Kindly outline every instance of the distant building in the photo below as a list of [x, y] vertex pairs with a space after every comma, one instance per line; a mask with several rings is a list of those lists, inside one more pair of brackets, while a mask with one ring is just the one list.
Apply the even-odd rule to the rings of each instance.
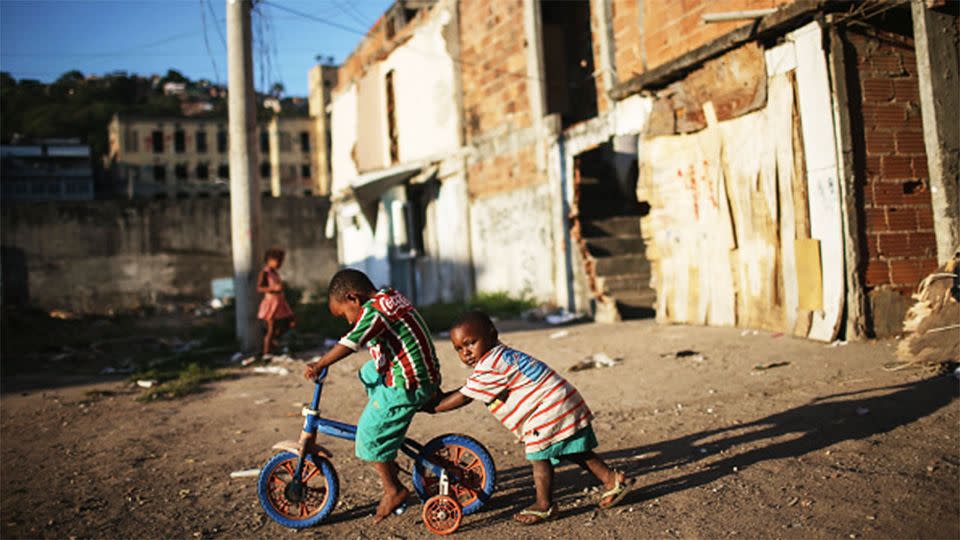
[[314, 152], [314, 163], [317, 173], [315, 179], [314, 192], [321, 195], [330, 195], [331, 167], [330, 157], [332, 140], [331, 133], [331, 117], [330, 106], [332, 93], [338, 82], [339, 66], [327, 64], [313, 66], [309, 73], [309, 114], [313, 123], [317, 146]]
[[163, 85], [163, 89], [164, 95], [170, 96], [173, 95], [182, 95], [186, 93], [187, 87], [186, 83], [178, 82], [168, 82]]
[[3, 191], [0, 197], [4, 202], [12, 201], [90, 200], [94, 198], [94, 180], [89, 145], [81, 144], [78, 139], [50, 139], [30, 144], [0, 145], [0, 185]]
[[[178, 117], [150, 118], [117, 114], [108, 126], [108, 166], [120, 192], [124, 192], [130, 198], [170, 197], [228, 192], [229, 186], [229, 145], [227, 120]], [[254, 148], [256, 166], [254, 172], [263, 192], [274, 196], [289, 195], [310, 195], [314, 193], [316, 170], [314, 151], [317, 147], [312, 119], [304, 117], [276, 117], [258, 126]]]

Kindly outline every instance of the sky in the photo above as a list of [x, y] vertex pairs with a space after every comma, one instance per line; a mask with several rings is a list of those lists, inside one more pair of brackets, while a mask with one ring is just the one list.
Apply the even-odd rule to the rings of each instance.
[[[118, 70], [142, 75], [165, 74], [168, 69], [176, 69], [192, 80], [203, 78], [226, 85], [225, 0], [0, 0], [0, 71], [10, 72], [16, 79], [29, 78], [50, 82], [71, 69], [98, 76]], [[316, 56], [332, 57], [336, 63], [342, 62], [358, 44], [363, 35], [394, 0], [267, 0], [257, 2], [253, 18], [254, 48], [254, 80], [258, 90], [267, 90], [276, 82], [282, 83], [288, 96], [307, 96], [307, 72], [316, 62]]]

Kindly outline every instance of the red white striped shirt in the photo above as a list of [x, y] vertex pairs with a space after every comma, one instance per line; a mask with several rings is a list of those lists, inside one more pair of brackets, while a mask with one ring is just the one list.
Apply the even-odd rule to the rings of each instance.
[[527, 453], [538, 452], [573, 435], [590, 424], [592, 413], [579, 393], [571, 384], [544, 363], [524, 353], [500, 344], [488, 352], [474, 367], [474, 371], [460, 390], [465, 396], [485, 403], [497, 419], [523, 442]]

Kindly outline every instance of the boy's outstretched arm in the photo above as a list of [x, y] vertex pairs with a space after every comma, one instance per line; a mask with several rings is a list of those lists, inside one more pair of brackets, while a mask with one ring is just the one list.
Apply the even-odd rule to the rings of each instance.
[[446, 412], [451, 411], [464, 406], [473, 401], [472, 398], [467, 397], [458, 390], [442, 393], [438, 402], [432, 407], [425, 409], [426, 412], [435, 413]]
[[314, 380], [321, 370], [339, 361], [353, 353], [353, 350], [343, 345], [338, 343], [329, 351], [325, 354], [317, 361], [305, 364], [304, 377], [309, 380]]

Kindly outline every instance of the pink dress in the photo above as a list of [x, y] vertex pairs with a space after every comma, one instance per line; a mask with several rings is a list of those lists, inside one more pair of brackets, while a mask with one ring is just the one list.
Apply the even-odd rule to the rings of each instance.
[[[293, 313], [282, 292], [278, 293], [268, 292], [264, 296], [260, 304], [258, 314], [258, 319], [265, 320], [279, 320], [293, 317]], [[263, 269], [266, 274], [267, 282], [267, 287], [274, 287], [282, 283], [281, 279], [277, 271], [268, 266]]]

